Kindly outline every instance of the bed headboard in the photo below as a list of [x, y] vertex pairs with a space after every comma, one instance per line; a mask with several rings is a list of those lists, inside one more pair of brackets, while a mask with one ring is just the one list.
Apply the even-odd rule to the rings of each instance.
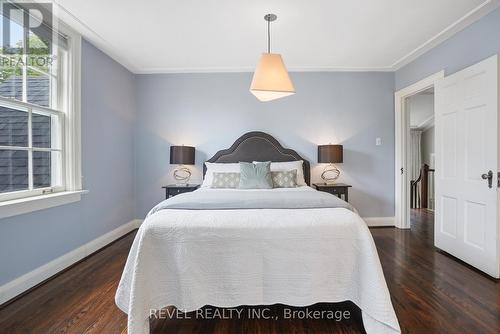
[[[303, 160], [303, 166], [305, 181], [310, 186], [310, 163], [299, 155], [296, 151], [284, 148], [274, 137], [266, 133], [257, 131], [245, 133], [234, 142], [230, 148], [218, 151], [214, 156], [207, 160], [207, 162], [230, 163], [260, 161], [268, 161], [281, 162], [288, 161]], [[206, 167], [204, 163], [203, 168], [203, 177], [206, 173]]]

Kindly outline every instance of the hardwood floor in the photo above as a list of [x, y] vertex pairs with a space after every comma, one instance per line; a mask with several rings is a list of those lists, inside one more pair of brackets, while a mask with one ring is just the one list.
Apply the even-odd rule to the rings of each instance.
[[390, 228], [372, 229], [382, 265], [393, 303], [403, 332], [432, 333], [500, 333], [500, 283], [443, 252], [437, 251], [433, 245], [433, 214], [428, 210], [411, 210], [411, 230], [402, 230]]
[[[446, 254], [435, 250], [432, 245], [433, 233], [433, 216], [429, 211], [412, 211], [412, 229], [376, 228], [371, 229], [374, 237], [400, 325], [404, 333], [500, 333], [500, 284]], [[114, 294], [135, 232], [123, 238], [22, 297], [0, 309], [0, 333], [126, 333], [127, 317], [114, 305]], [[359, 309], [349, 302], [336, 304], [318, 304], [308, 309], [351, 311], [351, 319], [342, 321], [328, 320], [294, 320], [278, 319], [256, 320], [244, 315], [238, 320], [221, 319], [217, 320], [183, 319], [190, 315], [180, 314], [178, 318], [152, 321], [152, 333], [356, 333], [363, 332]], [[283, 306], [277, 305], [270, 307], [261, 307], [260, 310], [271, 316], [283, 314]], [[243, 314], [248, 314], [248, 308], [239, 308]], [[208, 311], [222, 310], [208, 307]]]

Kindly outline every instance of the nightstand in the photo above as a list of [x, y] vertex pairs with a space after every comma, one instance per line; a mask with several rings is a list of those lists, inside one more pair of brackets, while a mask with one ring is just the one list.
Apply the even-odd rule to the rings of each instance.
[[320, 183], [316, 183], [312, 185], [319, 191], [323, 191], [335, 195], [344, 200], [348, 203], [348, 189], [352, 186], [347, 184], [339, 183], [332, 184]]
[[161, 188], [165, 189], [166, 200], [167, 199], [174, 196], [179, 194], [193, 191], [199, 188], [200, 186], [199, 184], [195, 184], [177, 185], [174, 184], [170, 185], [164, 186]]

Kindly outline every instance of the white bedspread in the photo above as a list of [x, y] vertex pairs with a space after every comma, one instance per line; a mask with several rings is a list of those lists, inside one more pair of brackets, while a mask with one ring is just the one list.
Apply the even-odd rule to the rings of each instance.
[[[356, 213], [344, 208], [315, 208], [308, 209], [185, 210], [169, 209], [159, 211], [149, 216], [141, 226], [134, 240], [115, 298], [119, 308], [128, 314], [128, 330], [130, 334], [149, 333], [149, 319], [150, 309], [160, 309], [169, 305], [189, 311], [208, 305], [223, 307], [233, 307], [241, 305], [268, 305], [278, 303], [294, 306], [306, 306], [320, 302], [338, 302], [350, 300], [361, 308], [366, 333], [399, 333], [400, 329], [392, 304], [372, 237], [365, 223]], [[286, 197], [286, 191], [280, 190], [277, 195]], [[310, 192], [301, 189], [306, 196]], [[197, 190], [210, 192], [216, 190]]]

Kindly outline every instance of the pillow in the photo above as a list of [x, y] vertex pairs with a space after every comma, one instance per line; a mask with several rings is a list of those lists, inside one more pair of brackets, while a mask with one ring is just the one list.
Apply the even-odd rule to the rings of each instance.
[[[271, 172], [276, 171], [287, 171], [295, 169], [297, 170], [297, 186], [305, 186], [307, 185], [305, 181], [303, 167], [303, 160], [297, 160], [299, 161], [277, 162], [271, 162]], [[256, 163], [256, 161], [253, 162]]]
[[215, 172], [224, 173], [222, 172], [231, 173], [238, 173], [240, 172], [240, 168], [239, 163], [215, 163], [205, 162], [205, 166], [207, 167], [206, 173], [202, 184], [201, 187], [211, 187], [211, 186], [213, 182], [213, 175]]
[[283, 171], [271, 172], [273, 184], [274, 189], [275, 188], [293, 188], [297, 186], [297, 171], [298, 170], [295, 169], [288, 171]]
[[271, 176], [270, 166], [271, 162], [264, 162], [253, 164], [255, 163], [240, 162], [240, 179], [239, 188], [246, 189], [269, 189], [273, 188], [273, 184]]
[[237, 188], [239, 187], [240, 177], [240, 173], [234, 173], [214, 172], [213, 175], [213, 181], [211, 187], [212, 188]]

